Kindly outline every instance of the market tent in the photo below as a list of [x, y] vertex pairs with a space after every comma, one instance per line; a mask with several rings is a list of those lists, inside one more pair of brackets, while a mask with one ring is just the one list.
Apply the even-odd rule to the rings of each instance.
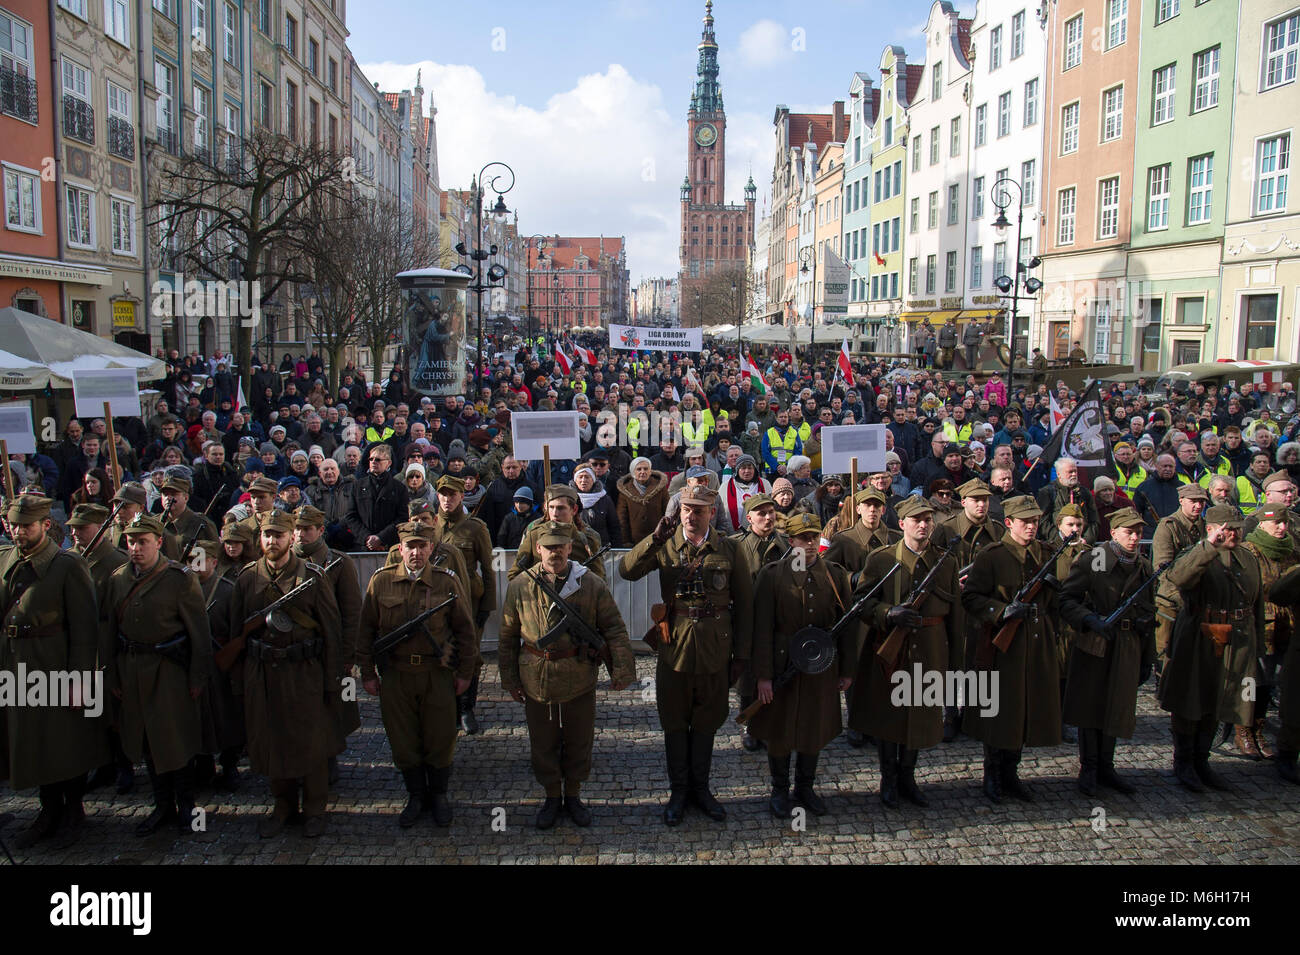
[[137, 380], [142, 383], [162, 378], [166, 375], [165, 362], [104, 338], [90, 334], [13, 307], [0, 308], [0, 340], [5, 346], [0, 353], [0, 390], [19, 391], [42, 389], [48, 384], [55, 388], [71, 388], [73, 371], [115, 368], [131, 368], [136, 370]]

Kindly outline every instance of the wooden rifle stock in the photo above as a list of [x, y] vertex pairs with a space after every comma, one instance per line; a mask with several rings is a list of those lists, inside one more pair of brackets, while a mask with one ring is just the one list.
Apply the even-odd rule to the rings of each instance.
[[214, 662], [224, 672], [230, 670], [243, 652], [250, 636], [267, 625], [267, 620], [271, 614], [293, 598], [309, 589], [325, 576], [312, 576], [270, 604], [246, 618], [239, 634], [232, 638], [214, 654]]
[[[877, 659], [887, 676], [893, 672], [902, 649], [903, 641], [912, 628], [899, 625], [893, 628], [876, 652]], [[923, 580], [917, 584], [904, 605], [917, 611], [928, 594], [929, 585], [941, 566], [961, 542], [961, 538], [954, 536], [950, 541], [947, 547]]]
[[[1031, 603], [1040, 592], [1050, 569], [1054, 567], [1058, 557], [1079, 538], [1079, 534], [1073, 534], [1064, 539], [1061, 544], [1014, 597], [1014, 602]], [[1021, 625], [1023, 618], [1014, 618], [1003, 623], [992, 641], [994, 647], [1004, 653], [1008, 651], [1013, 640]]]

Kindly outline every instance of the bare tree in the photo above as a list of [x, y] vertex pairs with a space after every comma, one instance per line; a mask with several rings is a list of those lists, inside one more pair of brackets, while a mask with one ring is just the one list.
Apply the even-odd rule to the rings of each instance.
[[754, 273], [741, 265], [733, 269], [715, 271], [694, 286], [683, 288], [681, 306], [683, 316], [689, 315], [693, 318], [692, 325], [711, 326], [730, 324], [734, 325], [744, 320], [749, 303], [753, 300]]

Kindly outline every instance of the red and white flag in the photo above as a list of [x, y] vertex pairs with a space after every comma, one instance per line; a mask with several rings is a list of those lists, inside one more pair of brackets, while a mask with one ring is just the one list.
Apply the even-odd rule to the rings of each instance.
[[1061, 409], [1057, 401], [1055, 393], [1051, 393], [1049, 397], [1050, 403], [1050, 411], [1051, 433], [1054, 433], [1065, 419], [1066, 415]]
[[562, 374], [567, 375], [569, 374], [572, 366], [572, 362], [564, 352], [561, 346], [557, 343], [555, 351], [555, 363], [561, 369]]
[[853, 383], [853, 371], [850, 359], [849, 349], [846, 336], [842, 342], [842, 347], [837, 360], [837, 371], [838, 375], [845, 383], [846, 388], [851, 387]]
[[242, 377], [236, 377], [237, 384], [236, 409], [242, 411], [246, 406], [246, 402], [242, 387]]
[[576, 357], [588, 365], [595, 367], [597, 363], [595, 353], [577, 344], [573, 344], [572, 347]]

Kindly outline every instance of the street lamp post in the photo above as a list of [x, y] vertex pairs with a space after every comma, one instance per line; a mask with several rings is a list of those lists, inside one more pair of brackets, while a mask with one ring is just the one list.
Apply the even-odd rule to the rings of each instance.
[[[532, 297], [531, 276], [533, 269], [528, 260], [527, 247], [526, 245], [525, 260], [525, 267], [527, 271], [526, 282], [527, 287], [529, 335], [530, 343], [534, 337], [534, 305]], [[538, 260], [540, 267], [540, 261], [543, 256], [547, 238], [541, 234], [535, 234], [527, 237], [525, 241], [531, 244], [532, 240], [537, 240]]]
[[[1030, 273], [1041, 264], [1041, 259], [1033, 255], [1027, 263], [1021, 260], [1023, 229], [1023, 188], [1018, 181], [1008, 178], [1001, 178], [992, 185], [991, 199], [999, 214], [992, 224], [999, 237], [1003, 238], [1011, 225], [1005, 213], [1013, 198], [1016, 202], [1017, 216], [1017, 236], [1015, 278], [1003, 275], [994, 278], [993, 283], [1011, 303], [1011, 317], [1008, 329], [1008, 368], [1007, 397], [1008, 405], [1015, 391], [1014, 375], [1018, 313], [1018, 304], [1021, 298], [1032, 300], [1044, 284]], [[1019, 295], [1022, 285], [1026, 295]], [[1015, 188], [1015, 197], [1011, 192], [1011, 187]]]
[[[483, 352], [483, 325], [482, 296], [485, 291], [502, 285], [509, 271], [498, 263], [492, 264], [485, 273], [483, 263], [498, 252], [497, 246], [493, 243], [488, 250], [483, 250], [483, 203], [487, 170], [498, 167], [503, 171], [494, 173], [487, 185], [497, 194], [491, 213], [498, 221], [502, 221], [508, 212], [502, 196], [512, 189], [515, 183], [514, 171], [504, 162], [494, 161], [484, 165], [472, 186], [475, 205], [477, 247], [468, 251], [462, 241], [455, 246], [458, 255], [469, 257], [476, 265], [471, 269], [464, 266], [458, 267], [474, 277], [474, 281], [467, 287], [477, 295], [477, 308], [476, 351], [474, 373], [475, 401], [481, 388], [481, 367]], [[503, 188], [497, 184], [507, 176], [510, 181]]]
[[738, 361], [743, 353], [743, 342], [742, 338], [743, 330], [743, 313], [740, 308], [739, 301], [736, 297], [738, 289], [737, 282], [733, 279], [731, 283], [731, 290], [733, 294], [733, 298], [736, 302], [737, 324]]
[[812, 290], [810, 296], [809, 312], [810, 316], [810, 336], [809, 363], [813, 368], [814, 374], [816, 369], [815, 348], [816, 315], [815, 308], [817, 263], [816, 246], [807, 246], [801, 251], [800, 256], [801, 263], [800, 272], [805, 275], [809, 273], [808, 260], [811, 256], [812, 262]]

